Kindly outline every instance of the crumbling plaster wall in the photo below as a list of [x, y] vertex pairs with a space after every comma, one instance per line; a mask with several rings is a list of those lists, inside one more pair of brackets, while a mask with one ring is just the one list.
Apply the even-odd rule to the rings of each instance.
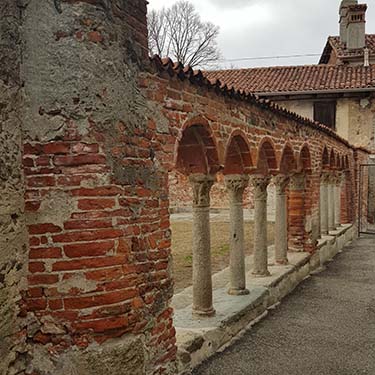
[[24, 218], [24, 212], [23, 187], [21, 161], [21, 125], [19, 110], [22, 104], [20, 71], [21, 55], [21, 41], [19, 31], [21, 17], [19, 3], [13, 0], [2, 0], [0, 4], [0, 140], [0, 359], [0, 374], [12, 374], [17, 372], [19, 359], [24, 351], [23, 338], [19, 334], [22, 328], [22, 320], [23, 314], [20, 291], [25, 289], [26, 247], [26, 236]]

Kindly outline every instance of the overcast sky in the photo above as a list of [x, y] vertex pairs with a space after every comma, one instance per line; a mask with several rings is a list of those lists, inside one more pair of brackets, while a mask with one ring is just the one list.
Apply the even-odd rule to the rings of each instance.
[[[328, 35], [338, 35], [338, 10], [341, 0], [191, 0], [200, 14], [203, 20], [210, 21], [220, 26], [219, 46], [224, 59], [234, 59], [246, 57], [257, 57], [302, 54], [321, 54]], [[222, 62], [221, 66], [227, 68], [232, 66], [237, 67], [269, 66], [274, 65], [293, 65], [314, 64], [318, 62], [319, 57], [305, 57], [301, 58], [275, 59], [233, 62]], [[375, 1], [368, 0], [366, 33], [375, 33]], [[149, 9], [173, 5], [177, 0], [149, 0]]]

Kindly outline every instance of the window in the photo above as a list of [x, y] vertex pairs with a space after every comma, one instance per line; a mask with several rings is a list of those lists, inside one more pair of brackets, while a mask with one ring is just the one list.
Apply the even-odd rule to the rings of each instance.
[[336, 102], [334, 101], [326, 101], [322, 102], [315, 102], [314, 105], [314, 120], [319, 122], [333, 129], [335, 129], [336, 125]]

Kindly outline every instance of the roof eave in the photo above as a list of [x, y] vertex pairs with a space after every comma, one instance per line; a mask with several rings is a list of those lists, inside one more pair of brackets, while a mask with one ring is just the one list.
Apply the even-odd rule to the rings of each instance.
[[266, 92], [261, 92], [251, 91], [255, 94], [260, 97], [269, 97], [295, 95], [300, 95], [323, 94], [333, 94], [352, 93], [375, 92], [375, 87], [371, 87], [367, 88], [344, 89], [324, 90], [310, 90], [300, 91]]

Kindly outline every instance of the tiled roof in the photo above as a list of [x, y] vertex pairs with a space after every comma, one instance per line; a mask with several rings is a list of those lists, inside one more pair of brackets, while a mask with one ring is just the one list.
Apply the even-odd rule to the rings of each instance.
[[206, 78], [206, 74], [199, 70], [195, 71], [189, 66], [185, 67], [180, 63], [174, 63], [171, 59], [167, 58], [162, 59], [156, 55], [150, 58], [151, 64], [157, 73], [172, 78], [176, 78], [182, 81], [187, 80], [193, 85], [204, 87], [208, 90], [212, 91], [219, 95], [241, 101], [247, 102], [298, 122], [302, 125], [305, 125], [325, 133], [346, 145], [354, 149], [359, 149], [369, 153], [365, 148], [352, 146], [346, 139], [339, 136], [335, 131], [323, 124], [301, 116], [278, 105], [267, 99], [262, 99], [246, 90], [239, 89], [222, 83], [218, 80], [214, 81]]
[[[336, 52], [338, 59], [343, 59], [353, 57], [360, 57], [364, 55], [363, 49], [348, 50], [345, 44], [340, 42], [340, 36], [329, 36], [328, 40], [319, 63], [324, 64], [328, 63], [330, 55], [333, 50]], [[366, 34], [366, 46], [369, 50], [370, 56], [375, 56], [375, 34]]]
[[310, 65], [308, 66], [297, 66], [275, 67], [212, 71], [207, 71], [203, 73], [213, 84], [218, 78], [221, 83], [239, 90], [256, 93], [283, 93], [330, 90], [335, 91], [349, 89], [358, 89], [375, 88], [375, 64], [368, 67], [361, 66], [333, 65]]

